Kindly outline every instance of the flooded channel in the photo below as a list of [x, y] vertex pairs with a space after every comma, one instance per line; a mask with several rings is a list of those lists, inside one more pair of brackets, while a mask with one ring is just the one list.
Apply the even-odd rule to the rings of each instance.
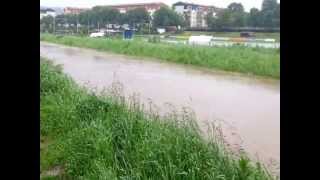
[[200, 124], [217, 120], [222, 120], [222, 125], [227, 131], [238, 136], [232, 139], [235, 143], [239, 144], [252, 156], [257, 156], [265, 162], [271, 160], [280, 163], [280, 81], [267, 79], [250, 77], [237, 74], [192, 67], [151, 60], [143, 60], [143, 58], [137, 58], [96, 51], [92, 50], [69, 47], [40, 42], [40, 55], [51, 59], [57, 64], [62, 64], [65, 72], [70, 75], [81, 84], [99, 88], [108, 87], [116, 80], [122, 83], [126, 94], [139, 93], [142, 101], [147, 102], [149, 98], [160, 108], [164, 107], [167, 102], [177, 107], [187, 106], [192, 108], [196, 114]]

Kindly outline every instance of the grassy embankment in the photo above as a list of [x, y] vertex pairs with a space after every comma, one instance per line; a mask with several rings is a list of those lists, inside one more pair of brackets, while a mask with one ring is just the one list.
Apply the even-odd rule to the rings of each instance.
[[280, 53], [279, 49], [250, 48], [246, 47], [214, 47], [216, 48], [200, 46], [202, 47], [194, 47], [186, 45], [177, 45], [158, 43], [150, 43], [142, 41], [125, 41], [117, 39], [95, 39], [87, 37], [83, 37], [65, 36], [61, 37], [48, 34], [41, 34], [39, 38], [43, 41], [79, 47], [90, 48], [104, 51], [108, 51], [116, 53], [136, 56], [149, 57], [172, 62], [192, 65], [222, 70], [268, 77], [279, 79], [280, 77]]
[[142, 110], [142, 106], [135, 100], [124, 100], [115, 85], [114, 89], [103, 95], [97, 95], [79, 86], [71, 79], [61, 72], [60, 68], [51, 64], [46, 60], [42, 59], [40, 69], [40, 97], [41, 137], [40, 142], [41, 162], [40, 171], [43, 179], [88, 179], [92, 180], [99, 179], [170, 179], [175, 180], [184, 179], [254, 180], [271, 179], [260, 165], [252, 162], [243, 156], [234, 156], [226, 150], [217, 137], [209, 141], [202, 139], [191, 113], [172, 114], [161, 118], [151, 110], [147, 112]]

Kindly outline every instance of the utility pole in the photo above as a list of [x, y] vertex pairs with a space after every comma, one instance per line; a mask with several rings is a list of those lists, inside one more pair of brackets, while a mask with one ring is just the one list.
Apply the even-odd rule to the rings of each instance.
[[90, 29], [90, 18], [89, 14], [87, 14], [88, 28], [88, 35], [89, 37]]
[[55, 17], [53, 17], [53, 34], [55, 34], [55, 28], [56, 30], [55, 25]]
[[90, 28], [89, 23], [89, 19], [88, 21], [88, 36], [89, 34]]
[[77, 19], [76, 24], [76, 29], [78, 35], [78, 26], [79, 22], [78, 19], [78, 15], [76, 15]]

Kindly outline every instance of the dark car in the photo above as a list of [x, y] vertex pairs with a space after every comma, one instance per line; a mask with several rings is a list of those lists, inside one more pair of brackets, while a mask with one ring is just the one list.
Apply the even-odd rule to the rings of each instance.
[[251, 37], [255, 37], [254, 33], [252, 32], [241, 32], [240, 35], [240, 37], [246, 37], [247, 38]]

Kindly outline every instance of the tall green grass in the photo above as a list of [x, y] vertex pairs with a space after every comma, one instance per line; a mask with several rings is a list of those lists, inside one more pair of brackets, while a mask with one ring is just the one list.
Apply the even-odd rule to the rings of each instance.
[[142, 41], [125, 41], [117, 39], [95, 39], [87, 37], [80, 37], [66, 36], [60, 37], [48, 34], [40, 34], [40, 40], [45, 41], [72, 46], [96, 49], [103, 51], [108, 51], [116, 53], [136, 56], [140, 56], [156, 58], [162, 60], [178, 63], [187, 64], [204, 67], [236, 72], [276, 78], [280, 78], [280, 50], [274, 49], [240, 47], [196, 47], [185, 45], [175, 45], [160, 43], [150, 43]]
[[[40, 89], [41, 145], [41, 173], [43, 174], [57, 167], [63, 170], [56, 179], [82, 179], [99, 180], [104, 179], [108, 180], [117, 179], [164, 179], [177, 180], [196, 179], [231, 180], [257, 180], [272, 179], [266, 172], [259, 163], [255, 164], [244, 156], [237, 158], [227, 151], [217, 138], [210, 141], [202, 139], [192, 114], [186, 112], [179, 115], [170, 115], [160, 118], [156, 112], [146, 111], [138, 101], [124, 99], [115, 87], [103, 95], [98, 95], [78, 86], [71, 78], [62, 73], [61, 68], [53, 65], [45, 59], [41, 59], [40, 68]], [[55, 179], [48, 176], [42, 178]]]

